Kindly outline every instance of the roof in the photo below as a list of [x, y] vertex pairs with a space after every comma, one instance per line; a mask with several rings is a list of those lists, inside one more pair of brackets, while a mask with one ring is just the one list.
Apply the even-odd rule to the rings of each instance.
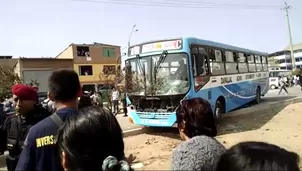
[[224, 49], [228, 49], [237, 51], [241, 52], [245, 52], [250, 53], [261, 55], [267, 55], [268, 53], [257, 51], [252, 50], [243, 48], [230, 45], [217, 42], [201, 39], [190, 37], [186, 38], [189, 39], [190, 43], [194, 43], [203, 45], [210, 46], [218, 47]]
[[22, 60], [73, 60], [71, 59], [60, 59], [52, 57], [20, 57], [17, 59]]
[[[293, 50], [295, 50], [302, 49], [302, 41], [301, 43], [295, 44], [293, 46]], [[290, 50], [290, 45], [289, 45], [283, 50]]]
[[64, 52], [70, 47], [73, 45], [78, 46], [109, 46], [116, 47], [120, 47], [122, 46], [114, 45], [113, 45], [101, 43], [94, 42], [93, 44], [84, 44], [86, 43], [82, 44], [78, 44], [72, 43], [70, 44], [62, 51], [54, 58], [56, 58], [62, 54]]
[[218, 47], [224, 49], [231, 49], [237, 51], [245, 52], [250, 53], [261, 55], [267, 55], [268, 53], [256, 51], [248, 49], [238, 47], [230, 45], [217, 42], [213, 41], [206, 40], [193, 37], [179, 37], [177, 38], [173, 38], [157, 40], [143, 42], [139, 44], [137, 44], [130, 46], [130, 48], [135, 46], [139, 46], [139, 45], [152, 43], [162, 41], [176, 40], [179, 39], [188, 40], [190, 44], [199, 44], [203, 45], [210, 46]]

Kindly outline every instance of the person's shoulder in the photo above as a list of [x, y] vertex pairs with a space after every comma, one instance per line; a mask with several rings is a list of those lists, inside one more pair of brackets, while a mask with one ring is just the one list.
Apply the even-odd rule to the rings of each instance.
[[225, 147], [219, 142], [214, 138], [201, 135], [203, 136], [196, 136], [188, 140], [183, 142], [176, 147], [176, 151], [194, 151], [196, 150], [200, 152], [203, 151], [214, 151], [221, 152], [225, 151]]
[[32, 134], [36, 134], [34, 135], [40, 136], [45, 132], [46, 132], [51, 128], [53, 127], [53, 123], [51, 118], [49, 117], [51, 116], [49, 116], [45, 118], [33, 126], [31, 127], [30, 132]]

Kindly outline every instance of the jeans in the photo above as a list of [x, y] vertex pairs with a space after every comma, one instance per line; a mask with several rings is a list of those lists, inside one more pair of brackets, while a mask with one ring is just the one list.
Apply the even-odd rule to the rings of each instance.
[[117, 114], [119, 111], [119, 101], [117, 100], [113, 100], [113, 104], [114, 112], [115, 113]]

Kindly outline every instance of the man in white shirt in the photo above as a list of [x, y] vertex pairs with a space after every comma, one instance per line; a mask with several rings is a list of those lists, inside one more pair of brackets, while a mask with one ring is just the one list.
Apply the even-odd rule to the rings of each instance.
[[119, 111], [119, 106], [118, 108], [119, 104], [119, 91], [115, 88], [113, 88], [112, 93], [112, 97], [114, 112], [114, 114], [117, 115]]

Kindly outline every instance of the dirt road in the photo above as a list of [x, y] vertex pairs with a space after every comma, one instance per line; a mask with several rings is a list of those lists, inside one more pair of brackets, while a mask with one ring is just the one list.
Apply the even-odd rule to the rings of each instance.
[[[297, 103], [286, 106], [276, 105], [276, 107], [264, 112], [238, 116], [234, 117], [226, 118], [218, 125], [220, 134], [217, 139], [228, 148], [229, 147], [239, 142], [246, 141], [263, 141], [275, 144], [298, 153], [302, 157], [302, 103]], [[156, 133], [150, 134], [144, 134], [133, 137], [129, 137], [125, 138], [126, 150], [126, 155], [131, 153], [137, 156], [136, 163], [134, 166], [141, 170], [157, 170], [170, 169], [171, 158], [171, 154], [173, 150], [181, 141], [176, 133], [160, 133], [162, 134]], [[299, 165], [302, 166], [302, 161]]]

